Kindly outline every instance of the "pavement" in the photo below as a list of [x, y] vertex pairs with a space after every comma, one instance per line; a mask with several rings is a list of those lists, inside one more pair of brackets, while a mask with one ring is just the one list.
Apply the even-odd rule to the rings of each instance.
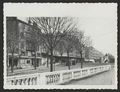
[[[50, 71], [50, 67], [42, 66], [41, 66], [37, 67], [36, 71], [34, 68], [34, 67], [29, 68], [25, 69], [15, 69], [13, 73], [11, 73], [10, 68], [7, 72], [7, 76], [21, 75], [25, 74], [29, 74], [38, 73], [49, 72]], [[62, 65], [56, 65], [53, 69], [55, 70], [53, 71], [67, 70], [68, 70], [68, 66]], [[86, 67], [92, 67], [101, 65], [105, 65], [107, 64], [93, 63], [85, 63], [83, 64], [83, 68]], [[80, 63], [75, 64], [77, 65], [73, 65], [72, 64], [71, 69], [75, 69], [80, 68], [81, 64], [80, 66]]]
[[115, 82], [115, 71], [113, 67], [111, 70], [98, 74], [87, 78], [76, 80], [70, 82], [65, 84], [66, 85], [113, 85]]

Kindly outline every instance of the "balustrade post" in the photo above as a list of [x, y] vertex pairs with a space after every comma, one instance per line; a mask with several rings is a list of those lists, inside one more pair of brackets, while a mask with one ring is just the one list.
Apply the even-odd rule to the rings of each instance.
[[39, 74], [37, 74], [37, 85], [40, 85], [41, 83], [41, 75]]
[[110, 66], [107, 66], [107, 70], [110, 70]]
[[108, 70], [107, 69], [106, 65], [105, 67], [104, 65], [104, 71]]
[[98, 74], [100, 71], [100, 67], [98, 67]]
[[41, 85], [45, 85], [47, 80], [47, 78], [45, 78], [46, 73], [45, 75], [45, 73], [41, 73], [40, 75], [39, 73], [39, 79], [38, 77], [39, 81], [40, 86]]
[[109, 69], [110, 71], [112, 67], [110, 66], [112, 65], [109, 65]]
[[108, 67], [110, 66], [106, 66], [105, 69], [105, 70], [109, 70]]
[[74, 71], [70, 72], [72, 73], [72, 79], [74, 79]]
[[7, 82], [7, 85], [12, 85], [12, 80], [7, 80], [6, 84]]
[[91, 69], [90, 67], [88, 70], [87, 68], [87, 72], [88, 74], [87, 73], [88, 76], [91, 75], [90, 69]]
[[64, 73], [60, 72], [60, 83], [63, 83], [63, 74]]

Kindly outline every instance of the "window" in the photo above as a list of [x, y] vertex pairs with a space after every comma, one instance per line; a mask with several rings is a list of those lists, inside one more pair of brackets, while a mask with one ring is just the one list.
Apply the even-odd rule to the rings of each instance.
[[23, 39], [24, 37], [24, 32], [21, 32], [20, 34], [20, 38]]

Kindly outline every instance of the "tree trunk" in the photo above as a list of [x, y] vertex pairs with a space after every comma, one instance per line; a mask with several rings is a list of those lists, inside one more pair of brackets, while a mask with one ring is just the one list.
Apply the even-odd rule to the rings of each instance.
[[7, 70], [9, 66], [9, 60], [8, 49], [7, 51]]
[[[63, 59], [58, 59], [60, 60], [60, 64], [62, 64], [62, 60]], [[62, 54], [61, 53], [61, 58], [62, 58]]]
[[20, 59], [21, 55], [19, 55], [18, 62], [18, 68], [22, 68], [21, 67]]
[[49, 67], [49, 63], [48, 58], [47, 56], [47, 67]]
[[36, 69], [36, 63], [37, 61], [36, 56], [36, 52], [35, 50], [35, 55], [34, 66], [35, 71]]
[[21, 68], [20, 58], [22, 54], [21, 55], [20, 44], [19, 42], [18, 49], [19, 47], [19, 51], [18, 54], [19, 52], [18, 64], [18, 68]]
[[55, 70], [55, 61], [54, 63], [54, 72]]
[[83, 61], [82, 56], [82, 52], [80, 52], [81, 58], [81, 68], [83, 68]]
[[53, 50], [50, 50], [51, 55], [50, 58], [50, 72], [54, 71], [53, 70]]
[[14, 60], [14, 56], [12, 52], [12, 56], [11, 65], [11, 71], [13, 74], [13, 70], [14, 64], [13, 66]]
[[59, 54], [61, 55], [62, 58], [63, 53]]
[[67, 62], [68, 66], [69, 71], [70, 69], [70, 63], [69, 56], [69, 52], [67, 52], [68, 60], [68, 64]]

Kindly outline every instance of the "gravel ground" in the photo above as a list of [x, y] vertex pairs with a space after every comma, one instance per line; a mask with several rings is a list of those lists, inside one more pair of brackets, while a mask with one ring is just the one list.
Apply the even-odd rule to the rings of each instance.
[[[49, 72], [50, 70], [50, 68], [45, 66], [39, 66], [36, 70], [32, 67], [28, 69], [19, 69], [13, 71], [15, 72], [11, 73], [10, 69], [8, 72], [7, 70], [7, 73], [8, 76], [18, 75], [29, 74], [36, 73]], [[55, 65], [55, 70], [53, 71], [67, 70], [68, 70], [68, 66], [61, 65], [57, 65], [56, 67]], [[84, 62], [83, 67], [90, 67], [102, 65], [106, 65], [105, 64], [95, 63], [85, 63]], [[77, 65], [73, 65], [72, 64], [71, 69], [81, 68], [79, 67], [81, 66], [80, 63], [75, 64]]]

